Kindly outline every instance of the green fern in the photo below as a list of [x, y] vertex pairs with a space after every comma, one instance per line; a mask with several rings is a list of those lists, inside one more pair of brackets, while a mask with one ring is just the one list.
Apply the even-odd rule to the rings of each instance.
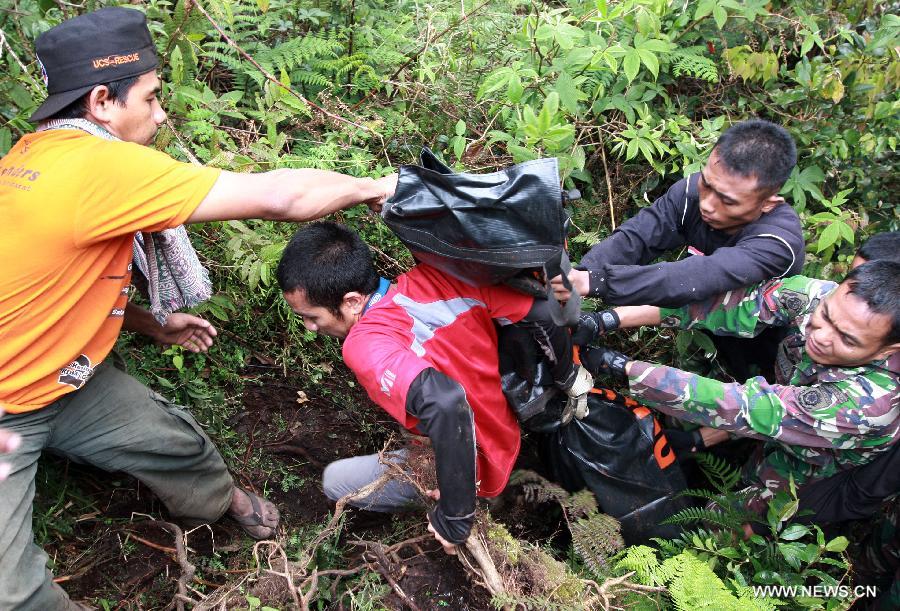
[[742, 521], [735, 522], [734, 517], [725, 512], [712, 509], [697, 507], [688, 507], [670, 516], [661, 522], [668, 525], [676, 524], [681, 525], [699, 522], [706, 522], [717, 526], [723, 528], [734, 530], [741, 527]]
[[732, 490], [740, 480], [741, 476], [740, 470], [733, 467], [728, 461], [723, 458], [706, 453], [701, 453], [696, 456], [697, 461], [717, 491], [724, 493]]
[[682, 48], [672, 51], [670, 55], [671, 69], [673, 76], [680, 77], [686, 75], [712, 83], [719, 82], [719, 76], [716, 64], [713, 60], [703, 55], [704, 47], [700, 46], [694, 46], [692, 47]]
[[644, 545], [635, 545], [627, 548], [625, 554], [615, 565], [616, 569], [635, 573], [635, 577], [639, 583], [650, 586], [662, 586], [674, 577], [675, 571], [672, 565], [665, 566], [659, 562], [656, 550]]
[[609, 573], [609, 558], [624, 548], [624, 541], [621, 534], [621, 526], [615, 519], [610, 516], [593, 511], [586, 517], [577, 519], [569, 524], [573, 547], [589, 569], [598, 577]]
[[665, 587], [675, 609], [682, 611], [692, 611], [702, 609], [708, 609], [718, 611], [774, 611], [778, 600], [753, 598], [753, 591], [745, 586], [730, 587], [715, 574], [708, 564], [689, 551], [685, 551], [671, 557], [660, 563], [655, 549], [642, 545], [629, 547], [624, 555], [616, 564], [615, 569], [633, 572], [636, 580], [644, 585]]
[[667, 586], [675, 608], [680, 611], [695, 611], [705, 609], [720, 611], [774, 611], [775, 605], [772, 600], [754, 598], [751, 591], [742, 587], [738, 593], [729, 589], [707, 564], [689, 552], [667, 559], [663, 564], [667, 571], [672, 571], [674, 574]]

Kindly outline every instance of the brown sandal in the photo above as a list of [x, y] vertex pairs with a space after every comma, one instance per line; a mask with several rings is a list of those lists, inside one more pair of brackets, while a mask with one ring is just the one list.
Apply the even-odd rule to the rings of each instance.
[[[280, 515], [277, 507], [269, 501], [251, 492], [244, 489], [238, 489], [246, 495], [251, 504], [253, 512], [249, 515], [241, 516], [229, 515], [244, 531], [247, 535], [256, 540], [261, 540], [271, 538], [276, 532], [280, 519]], [[266, 519], [263, 515], [264, 509], [263, 503], [270, 505], [275, 514], [275, 519], [274, 524], [267, 524]], [[262, 533], [258, 530], [252, 529], [267, 529], [267, 532]]]

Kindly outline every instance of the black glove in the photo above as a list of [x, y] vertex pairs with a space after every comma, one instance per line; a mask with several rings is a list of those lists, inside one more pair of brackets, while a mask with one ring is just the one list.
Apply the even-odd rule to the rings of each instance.
[[622, 377], [626, 377], [625, 366], [632, 359], [624, 354], [606, 347], [601, 346], [599, 347], [585, 347], [580, 352], [580, 358], [584, 367], [594, 375], [609, 374]]
[[620, 324], [620, 320], [618, 314], [613, 310], [609, 309], [597, 312], [585, 312], [580, 315], [579, 322], [572, 335], [572, 342], [576, 345], [586, 345], [594, 342], [600, 337], [604, 335], [608, 332], [618, 328]]
[[664, 429], [664, 433], [669, 445], [674, 451], [677, 456], [699, 451], [706, 449], [706, 446], [699, 428], [691, 431], [686, 431], [681, 429], [673, 428], [671, 429]]

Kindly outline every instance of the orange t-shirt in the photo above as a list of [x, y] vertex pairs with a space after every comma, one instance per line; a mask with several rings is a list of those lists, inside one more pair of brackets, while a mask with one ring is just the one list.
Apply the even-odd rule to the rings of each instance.
[[131, 275], [133, 237], [136, 231], [156, 231], [183, 224], [209, 192], [219, 175], [219, 170], [177, 162], [165, 154], [134, 143], [108, 141], [77, 130], [62, 129], [25, 135], [0, 162], [0, 289], [0, 408], [12, 413], [36, 410], [81, 387], [111, 350], [121, 329]]

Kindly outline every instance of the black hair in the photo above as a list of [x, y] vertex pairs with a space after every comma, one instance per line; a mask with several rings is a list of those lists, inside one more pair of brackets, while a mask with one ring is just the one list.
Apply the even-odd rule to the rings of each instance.
[[[94, 86], [106, 86], [108, 90], [108, 99], [124, 107], [129, 91], [142, 75], [138, 75], [120, 79], [106, 83], [102, 83]], [[87, 103], [93, 87], [91, 90], [73, 102], [66, 106], [46, 119], [47, 121], [51, 120], [84, 118], [87, 112]]]
[[900, 231], [893, 231], [875, 234], [869, 238], [861, 245], [856, 254], [866, 261], [885, 260], [889, 261], [900, 262]]
[[345, 294], [355, 291], [367, 296], [378, 288], [379, 277], [374, 267], [370, 249], [355, 232], [343, 225], [329, 221], [322, 221], [305, 226], [296, 232], [283, 253], [277, 269], [278, 284], [284, 293], [300, 289], [304, 291], [306, 300], [313, 305], [325, 308], [337, 316]]
[[848, 273], [844, 281], [849, 284], [849, 293], [855, 295], [865, 301], [871, 311], [878, 314], [886, 315], [891, 318], [891, 328], [885, 339], [885, 345], [900, 342], [900, 262], [881, 260], [876, 260], [864, 263]]
[[792, 137], [783, 127], [762, 119], [752, 119], [735, 124], [724, 132], [719, 138], [714, 148], [719, 158], [730, 172], [746, 177], [756, 177], [758, 189], [774, 194], [779, 191], [789, 177], [793, 168], [797, 162], [796, 146]]

